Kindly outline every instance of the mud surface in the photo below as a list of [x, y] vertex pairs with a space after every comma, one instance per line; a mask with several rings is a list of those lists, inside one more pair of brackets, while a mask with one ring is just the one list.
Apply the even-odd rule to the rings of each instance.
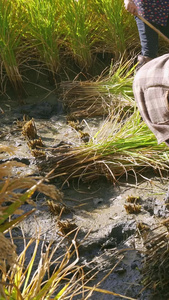
[[[99, 288], [130, 297], [134, 299], [150, 300], [151, 299], [164, 300], [169, 298], [165, 293], [161, 293], [154, 296], [154, 291], [145, 287], [141, 284], [142, 278], [142, 269], [144, 257], [144, 240], [152, 236], [152, 230], [160, 224], [161, 220], [169, 216], [169, 212], [166, 205], [166, 196], [168, 188], [168, 180], [157, 177], [151, 173], [146, 175], [146, 180], [141, 177], [137, 183], [132, 177], [127, 182], [124, 178], [119, 184], [115, 185], [108, 182], [103, 178], [92, 183], [86, 183], [75, 181], [61, 185], [59, 180], [55, 180], [56, 187], [62, 190], [64, 195], [63, 202], [69, 209], [66, 213], [61, 215], [61, 221], [67, 221], [76, 225], [79, 229], [77, 240], [81, 245], [79, 249], [80, 263], [86, 266], [86, 270], [90, 270], [95, 269], [100, 271], [90, 284], [96, 284], [105, 276], [104, 281], [100, 283]], [[67, 124], [67, 120], [55, 90], [49, 85], [46, 90], [42, 89], [40, 85], [27, 88], [29, 92], [23, 104], [17, 103], [13, 96], [1, 96], [0, 143], [6, 145], [17, 146], [17, 151], [14, 157], [10, 157], [4, 153], [0, 155], [1, 162], [11, 159], [18, 160], [26, 164], [29, 167], [18, 170], [20, 174], [34, 174], [38, 175], [38, 169], [25, 140], [18, 128], [17, 120], [23, 120], [23, 115], [28, 115], [31, 119], [33, 116], [39, 134], [48, 146], [52, 146], [61, 142], [70, 142], [76, 145], [81, 143], [80, 137], [76, 131]], [[21, 223], [22, 226], [14, 229], [13, 233], [17, 246], [18, 253], [22, 251], [23, 245], [21, 241], [16, 239], [21, 236], [20, 227], [24, 232], [25, 236], [30, 237], [34, 236], [40, 229], [42, 237], [49, 241], [54, 240], [59, 241], [61, 237], [59, 233], [58, 224], [58, 215], [51, 213], [46, 200], [48, 200], [45, 195], [36, 193], [34, 199], [36, 206], [36, 211]], [[92, 135], [96, 132], [104, 120], [100, 118], [84, 119], [84, 129]], [[104, 293], [94, 292], [89, 299], [96, 300], [122, 299], [123, 298]], [[138, 199], [139, 212], [131, 213], [127, 210], [129, 196]], [[147, 229], [142, 236], [138, 227], [139, 223], [143, 223]], [[30, 210], [33, 206], [26, 204], [23, 206], [24, 212]], [[28, 259], [31, 254], [31, 250], [27, 255]], [[18, 171], [14, 170], [14, 176]], [[109, 271], [111, 275], [106, 276]]]

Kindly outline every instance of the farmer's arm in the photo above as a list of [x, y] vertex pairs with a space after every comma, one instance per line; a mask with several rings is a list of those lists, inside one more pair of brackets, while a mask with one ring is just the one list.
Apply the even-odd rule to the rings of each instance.
[[124, 0], [124, 4], [127, 11], [128, 11], [134, 15], [137, 15], [138, 14], [136, 5], [134, 3], [132, 0]]

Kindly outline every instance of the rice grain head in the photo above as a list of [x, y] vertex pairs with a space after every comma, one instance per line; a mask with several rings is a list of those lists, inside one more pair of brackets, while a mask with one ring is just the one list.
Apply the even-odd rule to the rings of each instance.
[[11, 267], [16, 261], [17, 257], [16, 252], [16, 246], [11, 243], [8, 239], [4, 237], [4, 236], [0, 231], [0, 269], [3, 273], [7, 273], [6, 272], [7, 267]]

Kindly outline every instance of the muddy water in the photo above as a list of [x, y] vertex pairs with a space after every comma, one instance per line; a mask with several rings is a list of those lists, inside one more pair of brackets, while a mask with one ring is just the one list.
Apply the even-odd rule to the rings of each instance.
[[[99, 286], [100, 288], [130, 297], [135, 299], [146, 300], [152, 299], [153, 291], [147, 288], [142, 291], [143, 287], [141, 283], [142, 278], [141, 273], [142, 263], [144, 256], [144, 241], [136, 225], [142, 222], [148, 226], [150, 230], [145, 234], [151, 236], [151, 230], [158, 225], [161, 219], [169, 216], [165, 203], [165, 197], [167, 190], [167, 179], [163, 181], [152, 174], [147, 174], [148, 180], [141, 180], [136, 185], [135, 181], [126, 182], [125, 180], [118, 185], [115, 186], [104, 179], [91, 183], [81, 183], [74, 181], [66, 184], [61, 188], [60, 181], [55, 182], [57, 187], [62, 189], [64, 196], [63, 200], [65, 205], [69, 207], [70, 211], [62, 216], [62, 221], [68, 220], [80, 228], [79, 233], [77, 238], [81, 245], [79, 249], [80, 263], [84, 265], [87, 270], [94, 268], [100, 271], [96, 278], [93, 280], [92, 284], [96, 284], [117, 264], [117, 266], [111, 273]], [[38, 133], [46, 145], [51, 147], [62, 142], [78, 145], [82, 142], [79, 133], [67, 123], [67, 119], [58, 101], [55, 91], [42, 91], [35, 89], [30, 92], [22, 105], [9, 98], [1, 97], [1, 116], [0, 123], [1, 127], [0, 138], [0, 143], [3, 144], [17, 147], [17, 151], [13, 158], [25, 163], [30, 167], [14, 170], [14, 175], [20, 174], [38, 174], [38, 169], [25, 140], [21, 133], [17, 120], [22, 121], [24, 114], [34, 118]], [[49, 240], [59, 240], [57, 224], [58, 216], [51, 214], [44, 195], [38, 194], [35, 199], [37, 207], [36, 212], [27, 218], [22, 224], [22, 228], [27, 237], [35, 236], [34, 235], [40, 227], [42, 236]], [[82, 119], [83, 130], [89, 134], [91, 139], [105, 121], [102, 118]], [[136, 214], [127, 212], [125, 207], [129, 196], [139, 197], [140, 212]], [[122, 299], [123, 298], [107, 294], [95, 292], [89, 299], [96, 300]], [[166, 300], [165, 296], [160, 294], [153, 298]], [[0, 157], [1, 160], [6, 159], [12, 159], [3, 153]], [[23, 205], [24, 210], [27, 211], [31, 209], [30, 205]], [[16, 238], [20, 234], [19, 227], [14, 233]], [[18, 253], [24, 246], [18, 243]], [[91, 233], [85, 238], [84, 238], [89, 231]], [[31, 255], [31, 251], [27, 256]]]

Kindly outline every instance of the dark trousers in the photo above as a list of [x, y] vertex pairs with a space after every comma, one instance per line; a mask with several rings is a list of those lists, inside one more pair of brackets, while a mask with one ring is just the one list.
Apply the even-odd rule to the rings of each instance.
[[[151, 58], [153, 58], [157, 57], [158, 53], [158, 34], [151, 28], [141, 20], [137, 17], [135, 17], [135, 18], [137, 25], [140, 39], [141, 47], [141, 53], [143, 56], [147, 56]], [[159, 30], [165, 35], [169, 38], [169, 18], [168, 16], [167, 26], [163, 26], [152, 23], [151, 24], [157, 28]]]

